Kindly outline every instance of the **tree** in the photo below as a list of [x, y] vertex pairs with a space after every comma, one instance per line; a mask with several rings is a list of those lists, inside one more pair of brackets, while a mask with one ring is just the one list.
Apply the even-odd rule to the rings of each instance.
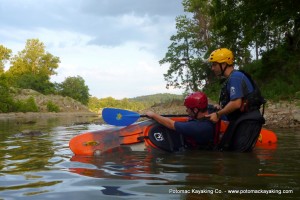
[[289, 39], [291, 44], [291, 48], [295, 51], [299, 50], [300, 46], [300, 2], [292, 0], [258, 0], [254, 1], [244, 0], [230, 0], [226, 1], [222, 0], [212, 0], [211, 3], [210, 14], [212, 16], [212, 31], [214, 36], [219, 39], [220, 44], [230, 48], [234, 51], [237, 58], [237, 62], [241, 65], [247, 64], [250, 59], [243, 59], [250, 54], [246, 49], [254, 48], [256, 51], [256, 60], [265, 51], [271, 50], [286, 42], [285, 39]]
[[89, 90], [88, 86], [85, 85], [85, 82], [83, 78], [79, 76], [75, 77], [67, 77], [60, 85], [59, 93], [64, 96], [68, 96], [80, 102], [85, 105], [87, 105], [90, 97]]
[[38, 74], [28, 73], [24, 73], [26, 74], [19, 75], [17, 79], [15, 80], [15, 84], [20, 88], [29, 88], [44, 94], [51, 94], [55, 92], [55, 87], [53, 83], [51, 81], [50, 83], [49, 77], [43, 74]]
[[2, 45], [0, 45], [0, 73], [1, 75], [4, 71], [4, 68], [5, 62], [9, 60], [12, 52], [13, 51], [7, 48]]
[[9, 91], [9, 85], [7, 81], [7, 79], [4, 74], [0, 74], [0, 113], [12, 112], [11, 111], [13, 110], [13, 106], [14, 102], [12, 97]]
[[289, 60], [291, 56], [298, 57], [300, 50], [300, 1], [290, 0], [259, 0], [255, 1], [243, 0], [183, 0], [184, 11], [190, 13], [187, 15], [176, 17], [176, 25], [177, 33], [171, 37], [171, 43], [165, 56], [159, 63], [162, 64], [170, 64], [168, 71], [164, 76], [167, 83], [167, 87], [182, 87], [188, 90], [199, 90], [199, 82], [204, 83], [204, 87], [211, 82], [211, 74], [205, 61], [211, 51], [217, 48], [224, 47], [231, 49], [234, 53], [236, 66], [241, 68], [252, 63], [252, 53], [255, 49], [256, 59], [270, 54], [266, 53], [277, 49], [281, 49], [275, 51], [277, 56], [276, 61], [281, 64]]
[[163, 59], [158, 62], [162, 65], [167, 63], [171, 64], [166, 74], [164, 74], [165, 79], [167, 82], [167, 87], [184, 88], [188, 91], [189, 90], [195, 91], [199, 89], [201, 85], [201, 80], [207, 78], [208, 66], [204, 61], [203, 57], [208, 48], [207, 44], [209, 37], [206, 30], [202, 31], [198, 31], [200, 26], [206, 27], [208, 22], [207, 22], [205, 17], [200, 17], [196, 14], [192, 20], [185, 15], [176, 18], [176, 22], [177, 34], [170, 37], [171, 44], [168, 48], [168, 50]]
[[[59, 65], [60, 61], [58, 57], [56, 57], [49, 53], [45, 51], [45, 45], [37, 39], [29, 39], [26, 43], [25, 49], [20, 52], [12, 58], [11, 62], [11, 66], [7, 72], [7, 74], [10, 78], [12, 83], [18, 87], [24, 88], [26, 85], [26, 88], [35, 89], [40, 92], [45, 93], [45, 91], [51, 90], [53, 89], [45, 89], [51, 86], [50, 81], [50, 77], [56, 74], [55, 69], [57, 69]], [[28, 77], [29, 77], [35, 80], [29, 82], [32, 84], [28, 83], [24, 84], [24, 79], [29, 81]], [[44, 85], [42, 90], [37, 89], [42, 87], [41, 85]]]

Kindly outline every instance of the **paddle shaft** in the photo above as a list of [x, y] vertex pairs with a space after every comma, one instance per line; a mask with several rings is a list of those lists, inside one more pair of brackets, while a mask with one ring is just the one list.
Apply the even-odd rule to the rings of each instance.
[[[188, 115], [184, 114], [173, 114], [171, 115], [161, 115], [159, 116], [168, 117], [188, 117]], [[140, 115], [140, 117], [149, 117], [146, 115]]]

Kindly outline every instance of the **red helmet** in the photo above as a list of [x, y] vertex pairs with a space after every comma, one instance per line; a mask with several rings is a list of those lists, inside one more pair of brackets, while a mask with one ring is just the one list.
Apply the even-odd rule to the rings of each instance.
[[184, 101], [184, 106], [186, 106], [188, 108], [196, 108], [203, 109], [207, 108], [208, 104], [208, 100], [206, 95], [202, 92], [194, 92], [187, 96]]

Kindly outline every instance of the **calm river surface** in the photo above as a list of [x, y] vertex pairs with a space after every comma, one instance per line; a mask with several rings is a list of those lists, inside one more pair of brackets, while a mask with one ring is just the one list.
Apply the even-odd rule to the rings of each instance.
[[[23, 199], [33, 200], [62, 199], [84, 200], [89, 199], [207, 199], [299, 199], [300, 163], [299, 159], [300, 151], [300, 130], [288, 129], [272, 130], [277, 133], [279, 142], [276, 147], [261, 149], [257, 149], [252, 153], [230, 153], [198, 151], [170, 154], [166, 153], [150, 154], [141, 148], [137, 150], [118, 152], [97, 157], [84, 157], [74, 156], [68, 146], [69, 139], [86, 131], [106, 128], [106, 126], [92, 123], [81, 124], [89, 119], [82, 118], [57, 118], [53, 119], [40, 119], [22, 123], [15, 121], [0, 121], [0, 199], [10, 200]], [[25, 130], [41, 130], [41, 134], [20, 133]]]

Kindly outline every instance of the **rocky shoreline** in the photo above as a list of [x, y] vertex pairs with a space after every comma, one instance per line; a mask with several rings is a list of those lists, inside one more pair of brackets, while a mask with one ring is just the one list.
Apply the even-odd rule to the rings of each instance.
[[300, 101], [298, 100], [299, 101], [288, 102], [284, 101], [278, 102], [271, 102], [267, 104], [265, 110], [265, 114], [264, 116], [266, 120], [266, 122], [265, 126], [272, 128], [300, 128]]
[[[0, 121], [6, 120], [10, 120], [14, 119], [24, 121], [31, 121], [31, 119], [37, 120], [38, 119], [43, 119], [59, 117], [100, 117], [97, 113], [90, 112], [87, 106], [82, 105], [81, 103], [72, 99], [68, 97], [64, 97], [57, 95], [44, 95], [33, 90], [27, 89], [21, 89], [15, 96], [15, 98], [20, 100], [29, 98], [33, 96], [39, 108], [40, 112], [16, 113], [0, 113]], [[296, 99], [292, 101], [282, 101], [276, 102], [268, 101], [265, 107], [265, 112], [264, 116], [266, 120], [266, 124], [264, 126], [268, 128], [300, 128], [300, 99]], [[185, 114], [187, 109], [182, 105], [182, 101], [174, 100], [173, 102], [157, 105], [148, 109], [161, 114]], [[47, 102], [52, 101], [55, 105], [59, 106], [60, 112], [47, 112]], [[216, 104], [212, 101], [209, 101], [210, 104]], [[141, 115], [146, 111], [140, 111]]]
[[[289, 102], [285, 101], [275, 102], [270, 102], [269, 100], [265, 106], [264, 116], [266, 120], [264, 127], [272, 129], [273, 128], [300, 128], [300, 100], [294, 100], [296, 101]], [[177, 102], [175, 103], [171, 103], [168, 105], [153, 107], [149, 110], [151, 110], [160, 114], [181, 114], [186, 113], [185, 111], [185, 107], [179, 104], [182, 104]], [[210, 104], [215, 104], [212, 102], [210, 102]]]
[[[283, 102], [268, 102], [265, 107], [265, 112], [264, 116], [266, 120], [266, 124], [264, 126], [268, 128], [300, 128], [300, 101], [287, 102], [281, 101]], [[72, 112], [60, 112], [56, 113], [52, 112], [40, 112], [34, 113], [36, 112], [20, 113], [0, 113], [0, 121], [7, 120], [12, 120], [12, 119], [29, 121], [32, 119], [43, 119], [59, 117], [98, 117], [99, 115], [95, 113], [88, 111], [77, 111]], [[177, 103], [172, 103], [165, 105], [161, 105], [149, 109], [160, 114], [185, 114], [185, 107]]]
[[31, 112], [23, 113], [19, 112], [17, 113], [0, 113], [0, 119], [1, 121], [10, 120], [20, 120], [29, 121], [33, 119], [44, 119], [60, 117], [97, 117], [99, 116], [95, 113], [86, 111], [81, 111], [83, 112], [57, 112], [59, 113], [51, 112]]

